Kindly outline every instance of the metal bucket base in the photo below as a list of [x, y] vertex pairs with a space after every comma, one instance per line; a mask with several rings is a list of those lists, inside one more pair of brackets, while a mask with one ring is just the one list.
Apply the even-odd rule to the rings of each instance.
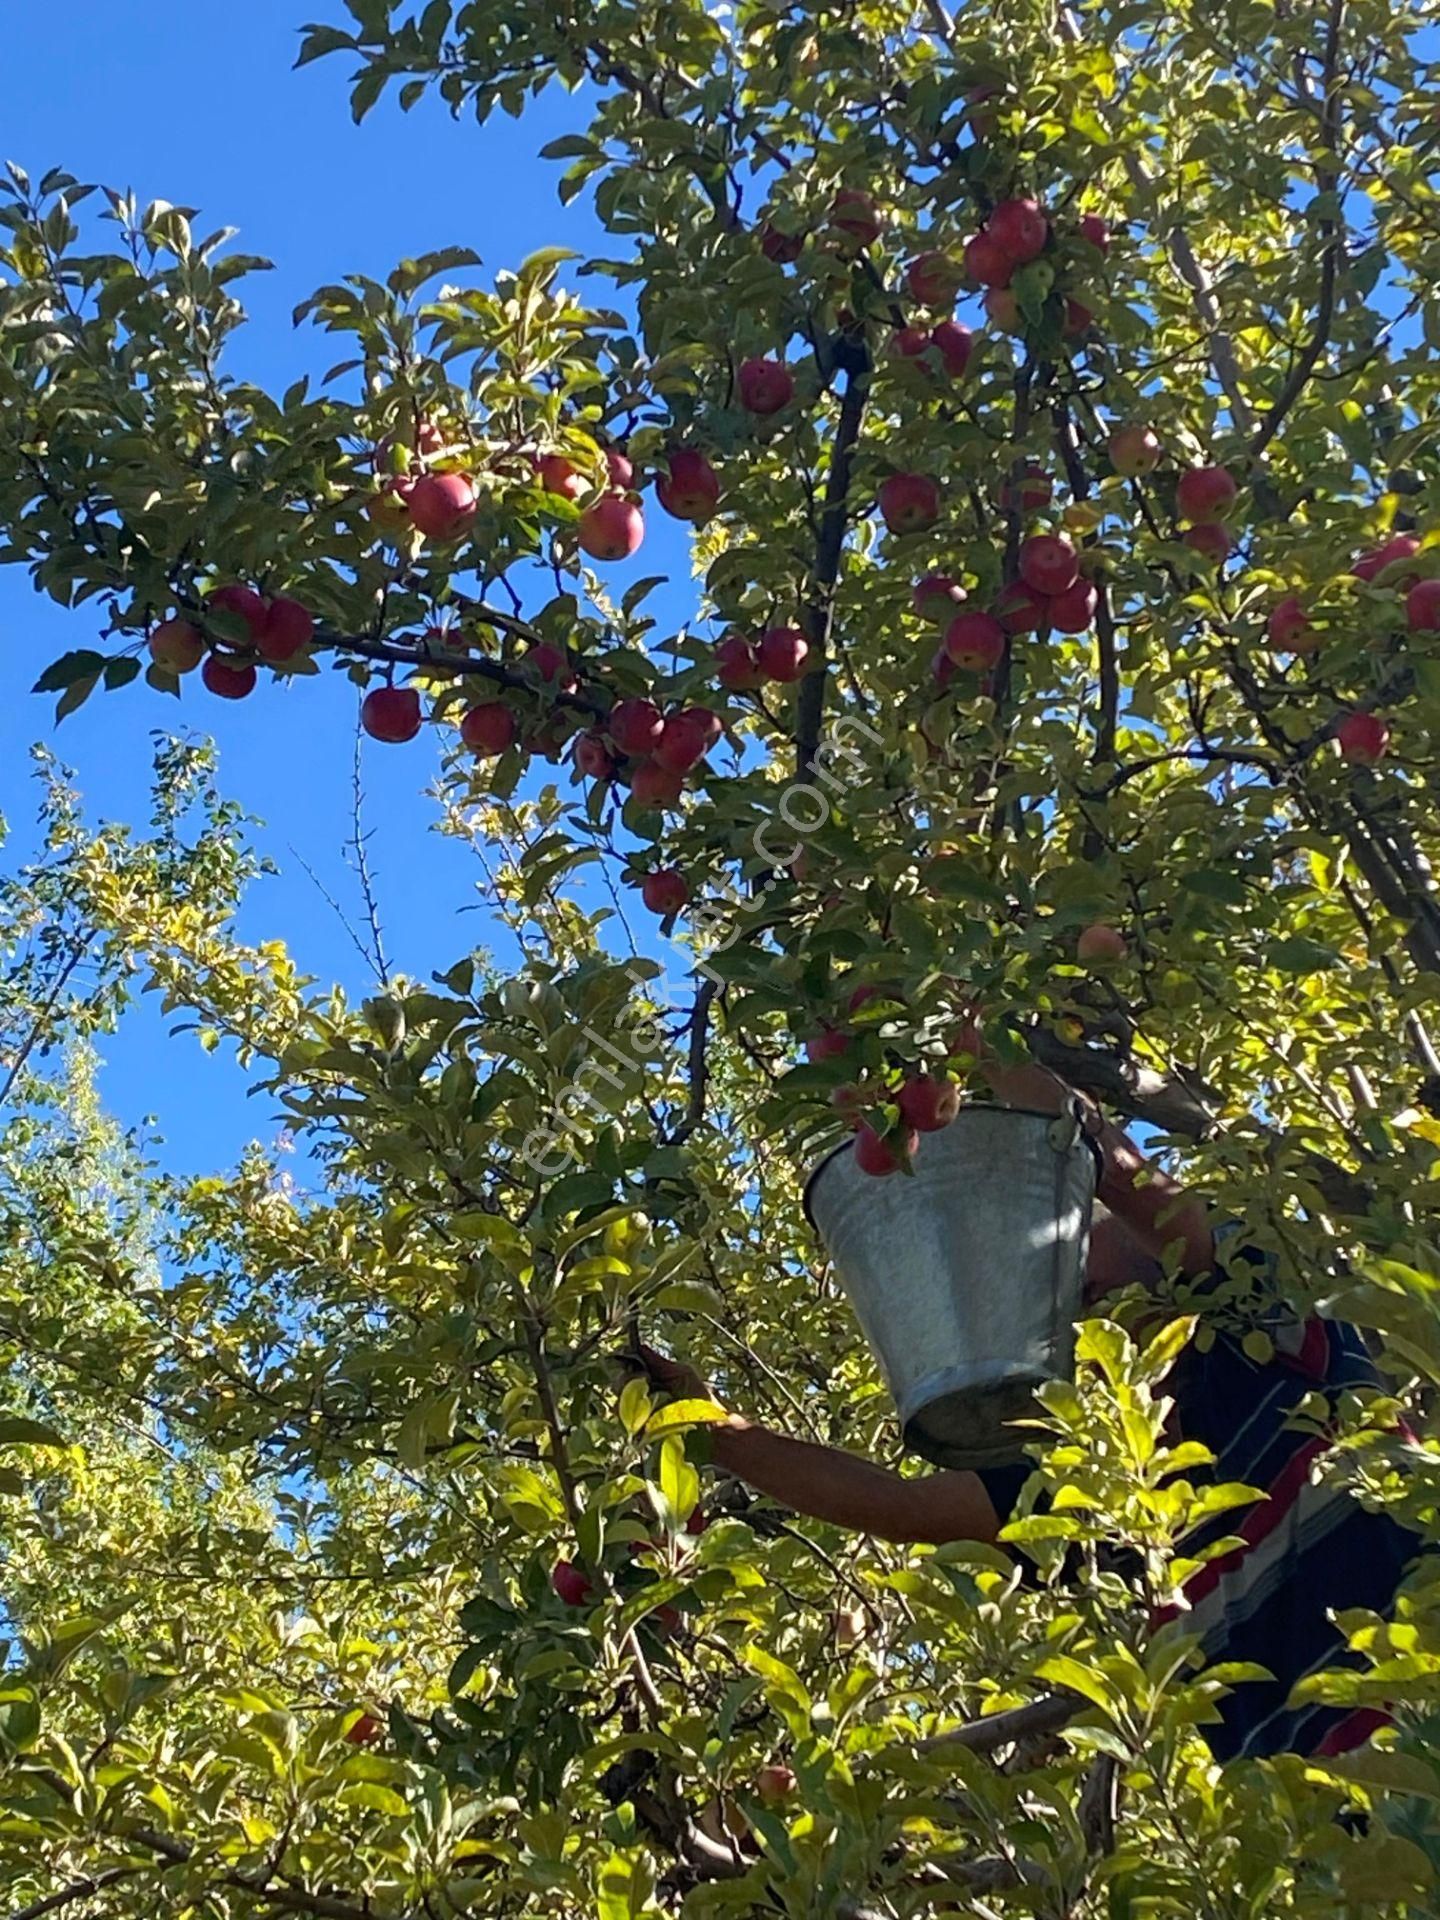
[[972, 1368], [948, 1368], [925, 1376], [913, 1386], [906, 1398], [915, 1413], [902, 1406], [899, 1410], [905, 1448], [944, 1468], [975, 1468], [1007, 1465], [1021, 1461], [1023, 1445], [1034, 1436], [1034, 1430], [1010, 1426], [1013, 1421], [1035, 1418], [1041, 1410], [1035, 1398], [1036, 1389], [1050, 1376], [1033, 1368], [982, 1365]]

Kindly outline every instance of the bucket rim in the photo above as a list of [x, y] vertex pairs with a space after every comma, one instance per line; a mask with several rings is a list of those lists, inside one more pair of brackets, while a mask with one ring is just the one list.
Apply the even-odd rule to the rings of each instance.
[[[811, 1207], [812, 1194], [819, 1178], [834, 1161], [853, 1146], [853, 1137], [847, 1137], [840, 1141], [818, 1161], [807, 1176], [802, 1192], [802, 1210], [809, 1227], [818, 1235], [820, 1231]], [[1028, 1119], [1040, 1118], [1052, 1122], [1064, 1115], [1051, 1110], [1030, 1109], [987, 1101], [970, 1101], [961, 1107], [948, 1126], [954, 1127], [967, 1115], [979, 1112], [998, 1114], [1009, 1114]], [[1088, 1147], [1095, 1162], [1097, 1178], [1103, 1173], [1103, 1156], [1097, 1142], [1081, 1127], [1076, 1136]]]

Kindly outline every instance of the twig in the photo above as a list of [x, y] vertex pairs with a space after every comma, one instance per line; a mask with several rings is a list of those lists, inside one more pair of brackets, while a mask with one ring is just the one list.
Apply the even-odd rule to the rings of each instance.
[[[1251, 456], [1258, 459], [1278, 431], [1306, 385], [1329, 340], [1334, 315], [1338, 269], [1343, 250], [1341, 232], [1336, 214], [1326, 215], [1319, 223], [1323, 242], [1319, 295], [1312, 334], [1250, 445]], [[1345, 0], [1331, 0], [1323, 65], [1322, 141], [1331, 158], [1332, 165], [1317, 169], [1316, 183], [1319, 195], [1338, 199], [1339, 171], [1337, 155], [1339, 123], [1338, 65]]]
[[352, 841], [354, 867], [359, 883], [373, 942], [373, 966], [382, 987], [389, 989], [390, 971], [385, 951], [377, 900], [367, 854], [367, 837], [363, 831], [362, 732], [357, 715], [353, 760], [352, 799]]

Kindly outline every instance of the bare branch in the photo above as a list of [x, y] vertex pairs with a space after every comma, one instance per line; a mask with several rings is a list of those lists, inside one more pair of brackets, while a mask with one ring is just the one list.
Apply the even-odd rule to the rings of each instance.
[[1086, 1709], [1086, 1702], [1076, 1695], [1067, 1692], [1046, 1695], [1018, 1707], [978, 1718], [946, 1732], [920, 1741], [915, 1749], [922, 1754], [961, 1749], [986, 1755], [1032, 1735], [1059, 1731]]
[[798, 691], [796, 736], [797, 770], [802, 776], [812, 772], [819, 749], [825, 702], [829, 645], [833, 618], [834, 591], [839, 572], [848, 520], [848, 504], [854, 453], [858, 445], [870, 383], [869, 366], [849, 372], [830, 460], [810, 591], [804, 613], [804, 623], [813, 658]]

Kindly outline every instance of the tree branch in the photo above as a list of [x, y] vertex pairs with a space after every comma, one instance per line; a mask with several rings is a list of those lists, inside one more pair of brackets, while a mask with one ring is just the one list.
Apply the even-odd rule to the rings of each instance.
[[[1335, 213], [1324, 216], [1319, 223], [1323, 243], [1319, 295], [1313, 332], [1251, 443], [1250, 454], [1257, 459], [1273, 439], [1303, 391], [1329, 341], [1334, 315], [1339, 263], [1343, 252], [1337, 205]], [[1339, 173], [1337, 154], [1339, 134], [1338, 68], [1345, 0], [1331, 0], [1323, 62], [1323, 102], [1320, 115], [1323, 144], [1331, 157], [1331, 165], [1317, 170], [1317, 187], [1320, 195], [1338, 199]]]
[[917, 1742], [916, 1752], [926, 1754], [961, 1749], [981, 1754], [991, 1754], [998, 1749], [1030, 1736], [1059, 1731], [1085, 1710], [1087, 1703], [1077, 1695], [1066, 1692], [1046, 1695], [1018, 1707], [978, 1718], [941, 1734]]
[[797, 701], [796, 732], [797, 773], [803, 777], [813, 772], [820, 745], [826, 693], [828, 654], [833, 621], [834, 599], [848, 521], [848, 503], [854, 455], [860, 436], [870, 382], [869, 364], [849, 372], [832, 449], [816, 548], [814, 573], [803, 619], [812, 654], [810, 670], [800, 684]]
[[119, 1883], [150, 1871], [149, 1867], [127, 1866], [108, 1869], [76, 1882], [9, 1914], [5, 1920], [38, 1920], [67, 1906]]

